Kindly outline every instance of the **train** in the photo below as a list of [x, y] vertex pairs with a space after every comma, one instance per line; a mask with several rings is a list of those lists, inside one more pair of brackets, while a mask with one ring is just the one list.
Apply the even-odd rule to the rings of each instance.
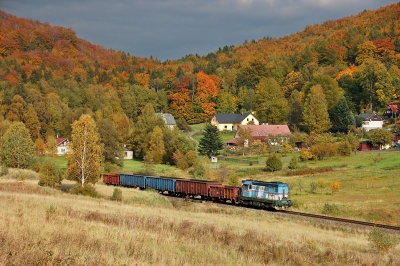
[[177, 178], [161, 176], [157, 176], [129, 173], [121, 173], [119, 174], [103, 174], [103, 183], [107, 185], [111, 185], [131, 188], [152, 189], [157, 191], [162, 194], [186, 198], [200, 199], [209, 201], [218, 202], [230, 203], [234, 205], [249, 206], [265, 209], [286, 209], [292, 207], [292, 202], [289, 198], [289, 188], [288, 184], [281, 182], [268, 182], [253, 180], [243, 180], [241, 187], [232, 186], [228, 186], [216, 181], [211, 181], [192, 179]]

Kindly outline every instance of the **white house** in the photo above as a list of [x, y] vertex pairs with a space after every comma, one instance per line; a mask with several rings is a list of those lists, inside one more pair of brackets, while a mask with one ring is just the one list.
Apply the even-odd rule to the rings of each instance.
[[168, 128], [173, 129], [175, 126], [176, 128], [176, 123], [175, 119], [173, 115], [168, 113], [160, 113], [160, 114], [162, 117], [165, 123]]
[[219, 131], [225, 131], [223, 130], [232, 131], [237, 131], [239, 125], [246, 125], [250, 124], [259, 125], [259, 123], [258, 119], [254, 117], [255, 116], [251, 113], [243, 113], [239, 114], [215, 114], [211, 120], [211, 124], [217, 127]]
[[69, 142], [67, 138], [56, 138], [57, 148], [57, 155], [60, 156], [65, 156], [69, 149], [68, 145], [68, 141]]
[[373, 130], [374, 129], [378, 129], [382, 128], [384, 121], [384, 119], [379, 115], [375, 112], [371, 113], [367, 113], [359, 114], [358, 117], [362, 119], [362, 128], [366, 130], [365, 131]]

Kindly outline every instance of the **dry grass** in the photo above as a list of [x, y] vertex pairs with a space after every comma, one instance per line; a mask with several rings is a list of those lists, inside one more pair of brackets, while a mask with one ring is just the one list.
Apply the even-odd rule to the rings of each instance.
[[11, 179], [0, 179], [0, 265], [7, 265], [396, 265], [400, 264], [399, 247], [393, 248], [386, 254], [379, 254], [368, 245], [368, 232], [301, 220], [293, 220], [266, 212], [232, 207], [220, 207], [210, 203], [194, 204], [162, 196], [152, 192], [121, 188], [123, 201], [117, 202], [109, 200], [115, 188], [102, 185], [95, 185], [103, 197], [95, 199], [67, 194], [60, 191], [37, 186], [37, 180], [18, 181]]

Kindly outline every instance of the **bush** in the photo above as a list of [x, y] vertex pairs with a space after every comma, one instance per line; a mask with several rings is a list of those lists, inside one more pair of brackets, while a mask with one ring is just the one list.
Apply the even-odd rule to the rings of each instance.
[[116, 173], [120, 171], [120, 167], [116, 164], [111, 163], [109, 162], [105, 162], [104, 165], [104, 172], [107, 173]]
[[330, 184], [330, 187], [332, 191], [332, 193], [335, 192], [339, 191], [340, 187], [340, 183], [336, 181]]
[[46, 186], [53, 187], [57, 185], [60, 185], [62, 180], [62, 174], [60, 168], [54, 159], [50, 158], [48, 158], [41, 164], [39, 172], [39, 182], [38, 184], [42, 186]]
[[280, 156], [275, 153], [273, 153], [267, 158], [266, 163], [266, 171], [271, 172], [282, 170], [282, 162]]
[[297, 169], [299, 165], [298, 164], [298, 158], [295, 156], [293, 156], [290, 161], [289, 164], [288, 168], [291, 169]]
[[368, 238], [368, 242], [369, 240], [371, 247], [377, 249], [379, 253], [380, 252], [386, 253], [395, 245], [395, 241], [388, 235], [379, 229], [375, 228], [369, 233]]
[[322, 210], [322, 214], [329, 215], [335, 215], [339, 214], [339, 209], [337, 205], [333, 204], [325, 203]]
[[313, 181], [311, 182], [310, 182], [309, 186], [310, 190], [311, 191], [309, 192], [314, 194], [317, 188], [318, 184], [317, 182]]
[[4, 165], [4, 166], [1, 167], [0, 177], [1, 176], [3, 176], [8, 174], [9, 173], [8, 168], [8, 167]]
[[320, 159], [320, 160], [331, 157], [336, 155], [336, 151], [337, 149], [335, 144], [333, 143], [328, 143], [324, 142], [315, 145], [311, 147], [311, 153]]
[[237, 176], [238, 175], [234, 175], [230, 177], [229, 178], [227, 182], [228, 185], [231, 186], [239, 186], [240, 184], [239, 185], [239, 180]]
[[352, 148], [350, 142], [346, 140], [342, 140], [339, 144], [338, 142], [337, 150], [340, 155], [345, 156], [350, 156], [352, 152]]
[[96, 190], [93, 186], [89, 184], [85, 184], [83, 188], [80, 184], [76, 184], [70, 191], [70, 193], [78, 195], [89, 196], [95, 198], [96, 198], [99, 196], [97, 191]]
[[120, 201], [122, 201], [122, 190], [118, 188], [115, 188], [113, 192], [113, 195], [111, 196], [111, 200]]
[[302, 161], [307, 161], [313, 158], [313, 154], [307, 149], [306, 148], [302, 148], [300, 152], [301, 156], [300, 154], [300, 157]]

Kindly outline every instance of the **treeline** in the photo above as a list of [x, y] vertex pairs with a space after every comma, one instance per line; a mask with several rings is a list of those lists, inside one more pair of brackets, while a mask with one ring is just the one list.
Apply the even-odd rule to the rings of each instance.
[[[234, 113], [253, 110], [261, 123], [287, 123], [292, 128], [310, 133], [333, 132], [347, 132], [350, 126], [357, 126], [357, 113], [373, 111], [380, 113], [400, 95], [400, 23], [400, 4], [395, 4], [372, 11], [364, 11], [358, 15], [307, 27], [304, 31], [281, 38], [264, 38], [257, 41], [246, 42], [236, 47], [226, 46], [205, 56], [188, 55], [179, 60], [162, 62], [152, 58], [141, 58], [119, 51], [108, 50], [78, 38], [73, 30], [50, 25], [29, 19], [18, 18], [0, 10], [0, 117], [11, 122], [23, 122], [29, 131], [33, 141], [42, 140], [46, 142], [50, 137], [71, 135], [71, 124], [83, 114], [89, 114], [99, 123], [107, 124], [116, 129], [119, 143], [136, 143], [132, 139], [132, 132], [139, 127], [145, 105], [150, 103], [156, 113], [172, 113], [181, 125], [206, 122], [216, 113]], [[136, 151], [135, 156], [144, 158], [143, 152]]]

